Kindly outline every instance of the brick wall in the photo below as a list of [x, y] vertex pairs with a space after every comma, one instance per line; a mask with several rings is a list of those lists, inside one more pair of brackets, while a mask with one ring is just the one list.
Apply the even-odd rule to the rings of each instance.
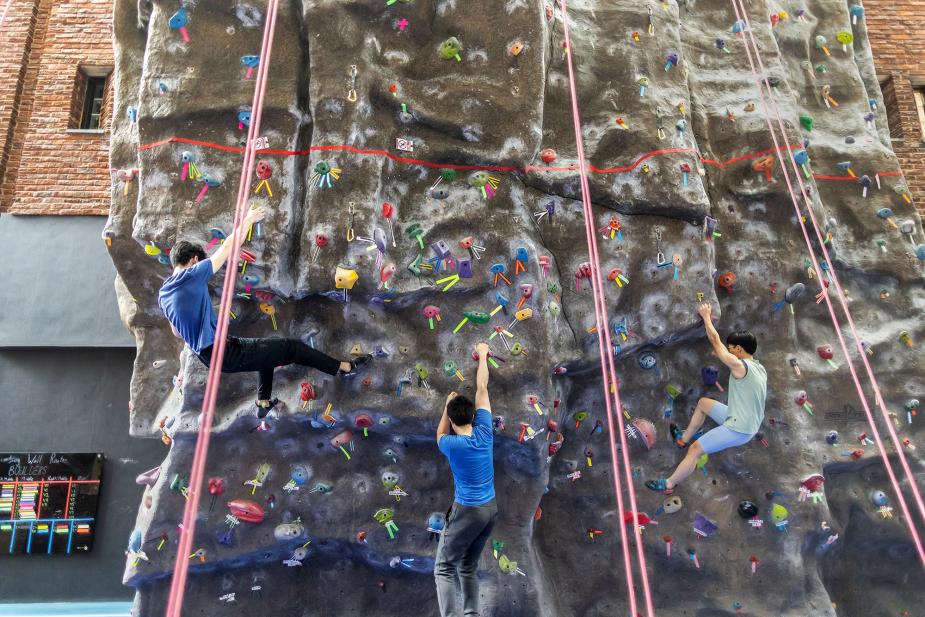
[[39, 6], [39, 0], [14, 0], [11, 4], [0, 37], [0, 210], [9, 196], [6, 192], [6, 185], [2, 182], [12, 153], [12, 146], [19, 117], [28, 58], [31, 52], [37, 22]]
[[871, 43], [877, 74], [881, 81], [890, 127], [893, 148], [899, 159], [908, 184], [921, 214], [925, 218], [925, 145], [913, 93], [914, 88], [925, 88], [925, 37], [921, 36], [925, 28], [925, 3], [920, 0], [904, 0], [899, 2], [883, 0], [866, 0], [864, 4], [868, 33]]
[[[16, 214], [58, 214], [73, 215], [108, 214], [111, 180], [108, 161], [109, 131], [109, 113], [104, 113], [101, 135], [69, 132], [74, 115], [75, 91], [80, 66], [100, 67], [113, 65], [111, 36], [112, 0], [14, 0], [3, 31], [17, 34], [16, 39], [4, 35], [0, 40], [0, 143], [3, 148], [0, 160], [0, 211]], [[76, 99], [78, 107], [83, 102], [81, 97]]]

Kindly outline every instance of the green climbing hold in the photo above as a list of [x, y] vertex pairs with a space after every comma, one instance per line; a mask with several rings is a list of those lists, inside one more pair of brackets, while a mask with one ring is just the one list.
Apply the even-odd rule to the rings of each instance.
[[477, 324], [484, 324], [488, 323], [491, 319], [491, 315], [487, 313], [480, 311], [466, 311], [462, 314], [470, 321]]
[[440, 45], [439, 52], [441, 56], [444, 60], [451, 60], [455, 58], [457, 61], [461, 61], [460, 52], [462, 47], [460, 41], [455, 37], [451, 37], [447, 39]]
[[447, 182], [453, 182], [457, 178], [457, 174], [456, 170], [450, 169], [441, 169], [440, 174], [442, 179]]
[[705, 453], [699, 457], [696, 463], [696, 468], [702, 470], [703, 470], [707, 463], [709, 458], [709, 454]]
[[409, 264], [408, 269], [414, 276], [419, 277], [422, 275], [421, 265], [423, 261], [423, 256], [419, 254], [411, 264]]
[[489, 183], [490, 175], [485, 171], [477, 171], [468, 177], [468, 183], [472, 186], [476, 188], [482, 187]]
[[813, 119], [811, 116], [803, 114], [804, 115], [800, 115], [800, 122], [804, 129], [808, 131], [813, 131]]
[[181, 478], [179, 474], [175, 474], [172, 479], [170, 485], [170, 490], [175, 491], [181, 491], [186, 488], [186, 483], [185, 479]]
[[507, 556], [502, 554], [499, 558], [498, 562], [500, 570], [505, 573], [512, 575], [517, 573], [518, 569], [517, 562], [509, 559]]
[[771, 509], [771, 516], [772, 520], [775, 524], [779, 524], [784, 522], [788, 519], [789, 513], [787, 509], [783, 506], [774, 502]]
[[845, 31], [839, 31], [836, 36], [836, 40], [844, 46], [852, 44], [853, 40], [853, 36], [851, 32]]
[[394, 519], [394, 510], [388, 508], [384, 508], [377, 511], [374, 515], [376, 521], [381, 524], [386, 524]]
[[324, 175], [330, 173], [331, 169], [330, 165], [325, 161], [321, 161], [314, 166], [314, 170], [316, 173]]

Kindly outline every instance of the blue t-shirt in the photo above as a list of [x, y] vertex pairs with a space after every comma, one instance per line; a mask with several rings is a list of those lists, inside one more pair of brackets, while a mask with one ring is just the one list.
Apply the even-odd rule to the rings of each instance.
[[454, 478], [456, 503], [467, 506], [477, 506], [485, 504], [495, 498], [495, 491], [493, 483], [493, 435], [491, 413], [485, 409], [477, 409], [471, 436], [454, 435], [450, 434], [442, 437], [439, 443], [439, 449], [448, 459]]
[[203, 350], [214, 343], [217, 320], [211, 301], [208, 283], [213, 274], [212, 263], [208, 258], [194, 265], [168, 277], [159, 291], [159, 306], [166, 317], [193, 351], [198, 354]]

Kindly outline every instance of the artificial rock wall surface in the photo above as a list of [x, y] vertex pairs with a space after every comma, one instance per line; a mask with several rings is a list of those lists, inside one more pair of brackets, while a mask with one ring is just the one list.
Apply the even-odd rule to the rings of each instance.
[[[252, 415], [254, 375], [224, 375], [206, 474], [225, 483], [222, 495], [202, 500], [185, 614], [437, 615], [431, 570], [440, 516], [452, 502], [452, 478], [432, 438], [446, 392], [475, 390], [471, 347], [503, 325], [515, 355], [496, 337], [490, 342], [500, 361], [489, 387], [496, 421], [497, 555], [486, 549], [480, 569], [483, 615], [601, 616], [627, 614], [619, 528], [625, 517], [616, 509], [590, 280], [580, 275], [587, 260], [564, 51], [561, 6], [531, 0], [414, 2], [281, 2], [262, 123], [268, 149], [257, 155], [273, 194], [254, 176], [250, 195], [270, 213], [245, 248], [255, 256], [238, 279], [233, 335], [300, 337], [336, 356], [348, 357], [354, 345], [377, 358], [358, 378], [336, 379], [296, 367], [277, 370], [275, 391], [287, 408], [263, 426]], [[774, 148], [731, 4], [721, 0], [642, 3], [574, 1], [568, 12], [595, 219], [605, 274], [618, 267], [629, 282], [608, 279], [606, 291], [624, 411], [637, 428], [628, 439], [640, 509], [650, 518], [642, 537], [657, 615], [898, 615], [917, 608], [923, 573], [876, 448], [858, 439], [868, 428], [825, 305], [812, 302], [819, 287], [778, 162], [766, 174], [754, 166]], [[170, 271], [163, 252], [179, 237], [209, 242], [214, 229], [229, 232], [254, 81], [243, 56], [259, 54], [266, 5], [246, 2], [182, 2], [188, 35], [169, 25], [178, 3], [118, 0], [115, 7], [116, 91], [112, 146], [113, 204], [107, 231], [124, 321], [139, 341], [132, 390], [132, 433], [170, 441], [163, 465], [148, 478], [125, 573], [141, 616], [163, 612], [207, 372], [171, 334], [156, 305], [156, 291]], [[914, 470], [919, 473], [916, 420], [903, 407], [922, 394], [925, 376], [916, 345], [924, 334], [920, 222], [903, 196], [861, 17], [852, 25], [851, 2], [754, 2], [746, 5], [792, 148], [809, 150], [807, 185], [857, 324]], [[721, 333], [748, 327], [760, 338], [758, 357], [769, 370], [769, 396], [761, 440], [714, 456], [680, 488], [681, 511], [665, 513], [663, 498], [642, 488], [643, 479], [665, 476], [679, 460], [665, 417], [684, 426], [699, 396], [726, 397], [701, 374], [712, 360], [695, 310], [699, 297], [716, 305]], [[250, 498], [266, 512], [260, 523], [228, 520], [229, 501]], [[490, 311], [504, 301], [510, 303], [487, 324], [468, 323], [454, 333], [465, 311]], [[514, 319], [522, 284], [532, 284], [532, 319]], [[333, 284], [339, 264], [360, 274], [347, 296]], [[826, 483], [811, 499], [800, 500], [801, 479], [822, 473]], [[380, 286], [376, 239], [383, 240], [382, 266], [397, 266], [388, 286]], [[550, 458], [547, 424], [557, 420], [562, 448]], [[808, 289], [791, 307], [777, 305], [796, 282]], [[745, 521], [736, 511], [743, 499], [758, 504], [758, 519]], [[441, 44], [452, 36], [459, 40], [458, 58], [441, 56]], [[312, 382], [318, 398], [303, 409], [300, 383]], [[485, 252], [476, 260], [459, 242], [470, 235]], [[841, 161], [870, 184], [866, 197]], [[393, 243], [381, 204], [393, 205]], [[435, 281], [468, 270], [451, 289]], [[816, 353], [826, 343], [836, 350], [831, 364]], [[706, 218], [717, 220], [719, 235], [705, 233]], [[424, 307], [440, 308], [431, 329]], [[814, 413], [794, 400], [805, 390]], [[399, 138], [413, 143], [413, 152], [396, 149]], [[838, 32], [854, 33], [852, 43], [838, 43]], [[892, 208], [895, 219], [878, 218], [880, 208]], [[492, 272], [501, 263], [510, 285]]]

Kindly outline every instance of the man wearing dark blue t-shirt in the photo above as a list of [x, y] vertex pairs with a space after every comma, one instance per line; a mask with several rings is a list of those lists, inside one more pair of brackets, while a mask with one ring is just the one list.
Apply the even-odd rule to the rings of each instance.
[[479, 362], [476, 381], [477, 387], [475, 403], [452, 391], [447, 399], [436, 437], [440, 451], [447, 457], [454, 478], [455, 498], [438, 545], [435, 562], [435, 574], [439, 607], [441, 617], [456, 617], [460, 614], [456, 608], [458, 577], [465, 617], [478, 617], [478, 583], [476, 572], [481, 553], [490, 535], [498, 515], [493, 480], [493, 436], [491, 410], [488, 392], [489, 373], [487, 362], [489, 346], [481, 342], [476, 347]]
[[[232, 231], [232, 235], [208, 258], [201, 246], [184, 240], [178, 241], [169, 254], [175, 271], [164, 282], [159, 293], [159, 306], [171, 325], [174, 334], [183, 340], [206, 366], [210, 366], [217, 321], [207, 282], [227, 261], [237, 235], [239, 241], [251, 226], [264, 218], [265, 212], [261, 207], [249, 211], [240, 228]], [[259, 372], [259, 381], [256, 404], [258, 417], [262, 419], [278, 404], [278, 399], [271, 399], [273, 372], [276, 367], [293, 363], [318, 369], [328, 374], [349, 373], [368, 360], [370, 356], [363, 356], [350, 362], [337, 360], [297, 340], [277, 337], [267, 338], [246, 338], [227, 336], [222, 367], [223, 373], [246, 372]]]

